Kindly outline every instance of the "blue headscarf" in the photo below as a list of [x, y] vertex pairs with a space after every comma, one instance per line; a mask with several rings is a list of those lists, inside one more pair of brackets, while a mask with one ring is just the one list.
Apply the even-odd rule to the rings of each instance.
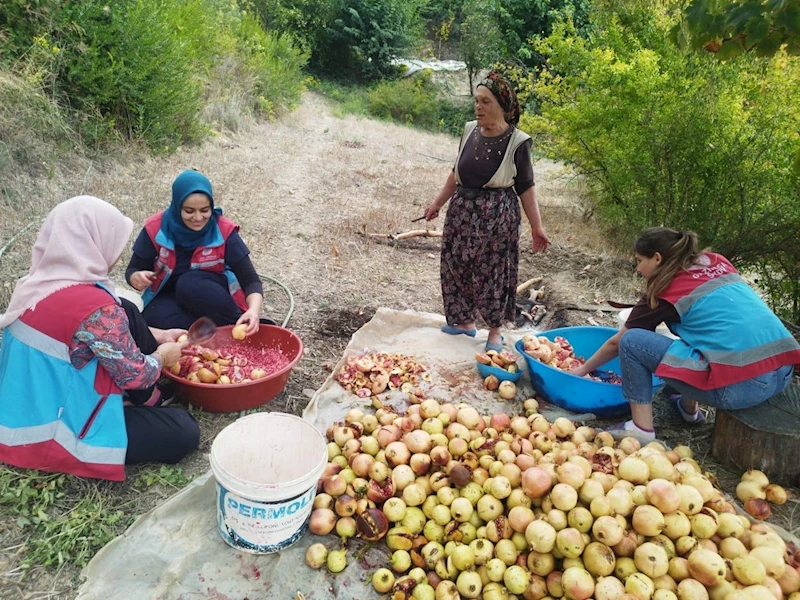
[[[175, 179], [172, 185], [172, 200], [168, 209], [163, 212], [161, 230], [179, 247], [190, 249], [210, 244], [215, 236], [217, 228], [217, 221], [222, 212], [220, 208], [214, 208], [214, 200], [211, 182], [202, 173], [192, 170], [186, 170]], [[193, 231], [184, 224], [181, 212], [182, 205], [187, 196], [197, 192], [203, 193], [209, 198], [212, 214], [205, 226], [200, 231]]]

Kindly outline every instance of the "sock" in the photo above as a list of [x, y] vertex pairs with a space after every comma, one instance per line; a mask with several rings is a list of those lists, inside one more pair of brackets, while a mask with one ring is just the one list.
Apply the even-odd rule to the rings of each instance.
[[685, 420], [690, 423], [694, 423], [698, 421], [699, 417], [699, 410], [698, 410], [693, 413], [689, 414], [690, 413], [685, 413], [684, 420]]
[[655, 440], [655, 436], [654, 429], [646, 429], [638, 426], [633, 420], [625, 422], [625, 430], [634, 431], [641, 435], [639, 436], [651, 440]]
[[702, 413], [700, 413], [699, 408], [692, 413], [687, 412], [682, 405], [680, 395], [676, 401], [677, 406], [682, 417], [686, 422], [691, 423], [695, 423], [702, 419], [703, 417]]

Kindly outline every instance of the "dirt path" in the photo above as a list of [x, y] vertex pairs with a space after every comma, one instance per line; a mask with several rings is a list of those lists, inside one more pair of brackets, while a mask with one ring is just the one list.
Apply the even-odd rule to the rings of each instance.
[[[393, 245], [368, 240], [360, 232], [390, 233], [407, 230], [443, 185], [457, 150], [457, 140], [445, 135], [428, 134], [393, 124], [347, 116], [339, 119], [321, 97], [308, 93], [297, 110], [274, 123], [265, 123], [239, 135], [219, 135], [200, 148], [185, 148], [169, 158], [135, 158], [101, 165], [78, 161], [56, 165], [52, 179], [28, 178], [23, 173], [12, 185], [25, 190], [24, 198], [8, 209], [0, 226], [0, 244], [62, 199], [81, 193], [96, 195], [116, 204], [137, 223], [168, 204], [171, 181], [182, 169], [197, 168], [213, 181], [218, 204], [240, 224], [258, 270], [287, 284], [295, 294], [296, 308], [289, 324], [302, 338], [306, 346], [305, 358], [294, 371], [285, 394], [264, 408], [300, 412], [308, 399], [306, 391], [316, 389], [328, 374], [326, 366], [336, 361], [353, 332], [371, 317], [377, 306], [440, 312], [438, 239], [422, 238]], [[576, 216], [580, 187], [562, 174], [559, 165], [543, 161], [534, 166], [545, 225], [555, 243], [545, 256], [522, 252], [520, 280], [541, 275], [549, 302], [587, 304], [607, 298], [633, 300], [636, 288], [629, 262], [603, 251], [603, 241], [594, 228]], [[0, 518], [0, 548], [0, 571], [15, 574], [0, 581], [0, 597], [72, 597], [80, 572], [68, 563], [62, 571], [32, 569], [23, 584], [10, 584], [6, 595], [1, 585], [17, 579], [22, 537], [10, 516]], [[13, 281], [27, 269], [35, 227], [10, 246], [0, 265], [0, 310], [4, 309]], [[99, 486], [112, 504], [135, 502], [132, 514], [144, 513], [173, 490], [132, 488], [138, 469], [131, 469], [125, 485]], [[236, 415], [201, 415], [203, 438], [201, 449], [181, 465], [187, 475], [200, 474], [208, 468], [207, 453], [214, 435]], [[289, 305], [278, 286], [267, 284], [267, 300], [277, 321], [283, 318]], [[591, 318], [597, 322], [614, 323], [614, 315], [582, 311], [564, 311], [559, 322], [579, 323]], [[121, 282], [124, 265], [113, 274]], [[523, 226], [524, 245], [530, 239]]]

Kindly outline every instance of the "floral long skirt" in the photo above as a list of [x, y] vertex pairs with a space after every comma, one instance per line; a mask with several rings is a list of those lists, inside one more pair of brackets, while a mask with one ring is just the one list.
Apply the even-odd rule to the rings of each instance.
[[479, 312], [489, 327], [500, 327], [504, 322], [513, 321], [516, 316], [515, 296], [518, 277], [520, 212], [518, 197], [513, 188], [501, 189], [479, 189], [459, 187], [449, 203], [444, 226], [441, 253], [441, 283], [445, 316], [449, 325], [471, 323]]

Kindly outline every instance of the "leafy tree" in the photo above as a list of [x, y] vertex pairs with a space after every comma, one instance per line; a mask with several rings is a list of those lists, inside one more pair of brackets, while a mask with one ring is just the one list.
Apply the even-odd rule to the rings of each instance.
[[589, 0], [504, 0], [496, 2], [498, 27], [503, 31], [504, 58], [518, 58], [530, 65], [535, 63], [535, 56], [529, 43], [529, 38], [549, 35], [556, 23], [570, 18], [578, 31], [582, 33], [588, 22]]
[[459, 52], [466, 65], [470, 92], [473, 93], [473, 85], [478, 72], [502, 56], [502, 34], [498, 25], [498, 19], [494, 10], [497, 4], [492, 0], [467, 0], [464, 7], [466, 16], [460, 26], [460, 41]]
[[390, 62], [417, 43], [422, 38], [422, 22], [420, 16], [420, 9], [424, 0], [338, 0], [332, 21], [326, 26], [323, 39], [312, 55], [312, 64], [318, 69], [331, 74], [366, 80], [373, 80], [396, 75], [399, 70]]
[[330, 0], [251, 0], [252, 4], [259, 16], [264, 27], [268, 30], [280, 32], [293, 38], [297, 44], [305, 53], [310, 54], [320, 43], [324, 35], [325, 29], [335, 15], [335, 4]]
[[800, 54], [800, 0], [692, 0], [683, 7], [683, 18], [673, 29], [672, 34], [679, 43], [696, 48], [701, 48], [722, 58], [730, 58], [751, 50], [762, 56], [774, 56], [784, 44], [787, 53], [794, 55]]
[[697, 231], [701, 240], [745, 267], [757, 271], [775, 309], [796, 321], [800, 318], [800, 247], [795, 240], [800, 226], [800, 171], [793, 166], [800, 150], [800, 113], [793, 99], [800, 97], [800, 61], [781, 52], [769, 60], [748, 54], [732, 64], [664, 42], [665, 34], [675, 22], [668, 12], [644, 0], [602, 1], [593, 15], [591, 40], [582, 39], [571, 24], [557, 25], [553, 34], [536, 45], [548, 63], [536, 79], [536, 92], [542, 104], [542, 115], [524, 114], [521, 126], [538, 137], [543, 148], [553, 157], [567, 161], [591, 183], [592, 197], [600, 217], [623, 247], [643, 228], [657, 223]]
[[587, 35], [589, 0], [429, 0], [421, 14], [429, 23], [429, 29], [437, 41], [449, 35], [459, 41], [459, 55], [466, 64], [471, 88], [476, 72], [498, 60], [519, 62], [527, 66], [539, 65], [541, 61], [533, 46], [532, 40], [550, 34], [555, 23], [571, 18], [582, 35]]

